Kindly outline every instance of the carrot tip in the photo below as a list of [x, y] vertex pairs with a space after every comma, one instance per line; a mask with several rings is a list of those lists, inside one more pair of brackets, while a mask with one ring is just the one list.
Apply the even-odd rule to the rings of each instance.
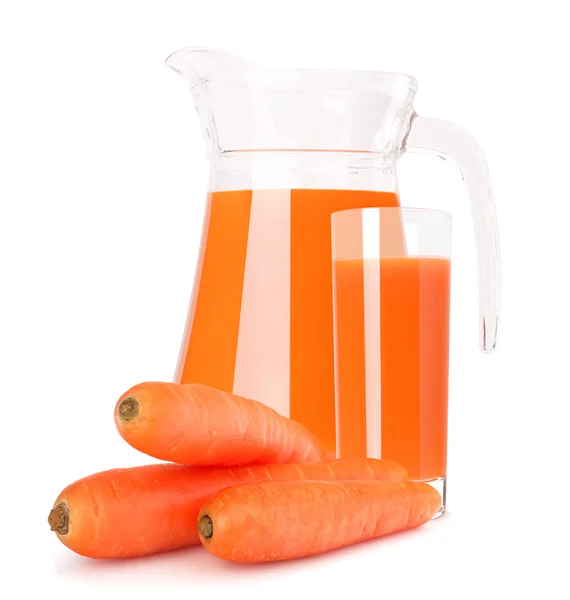
[[48, 524], [50, 525], [51, 531], [55, 531], [58, 535], [66, 535], [69, 530], [69, 512], [66, 504], [62, 502], [55, 506], [50, 512], [48, 519]]
[[118, 412], [119, 416], [122, 420], [127, 421], [131, 420], [137, 417], [139, 413], [140, 407], [139, 403], [136, 399], [131, 397], [127, 397], [119, 403]]
[[198, 526], [198, 530], [199, 534], [202, 538], [209, 539], [213, 538], [213, 523], [211, 519], [208, 515], [204, 515], [199, 519]]

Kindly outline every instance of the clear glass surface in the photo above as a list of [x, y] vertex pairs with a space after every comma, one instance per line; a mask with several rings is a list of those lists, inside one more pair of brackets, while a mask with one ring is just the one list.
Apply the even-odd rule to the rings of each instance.
[[333, 320], [334, 326], [336, 451], [339, 458], [383, 458], [395, 461], [407, 467], [411, 480], [434, 482], [445, 479], [447, 459], [447, 413], [448, 399], [451, 218], [448, 213], [423, 209], [370, 208], [341, 211], [332, 215]]

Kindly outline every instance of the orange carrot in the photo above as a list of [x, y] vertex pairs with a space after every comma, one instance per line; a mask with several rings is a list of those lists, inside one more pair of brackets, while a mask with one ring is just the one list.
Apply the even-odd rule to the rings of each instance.
[[365, 481], [346, 482], [296, 482], [233, 486], [212, 496], [200, 511], [198, 529], [202, 544], [209, 552], [220, 558], [240, 562], [261, 562], [291, 559], [313, 555], [398, 531], [419, 526], [430, 520], [440, 506], [441, 498], [438, 492], [428, 484], [408, 482], [400, 483]]
[[232, 485], [267, 481], [336, 480], [365, 479], [389, 481], [404, 481], [408, 474], [403, 467], [389, 461], [370, 459], [348, 460], [340, 459], [311, 464], [259, 465], [230, 468], [194, 467], [170, 464], [160, 464], [101, 472], [75, 482], [64, 489], [56, 500], [48, 519], [51, 529], [55, 531], [62, 543], [77, 553], [93, 558], [113, 558], [141, 556], [175, 549], [199, 543], [197, 526], [199, 510], [211, 495]]
[[120, 434], [131, 446], [144, 453], [162, 460], [185, 464], [212, 465], [233, 465], [255, 463], [317, 462], [326, 458], [319, 440], [299, 423], [284, 417], [261, 403], [198, 384], [183, 385], [171, 383], [147, 382], [133, 387], [120, 397], [115, 410], [115, 423]]

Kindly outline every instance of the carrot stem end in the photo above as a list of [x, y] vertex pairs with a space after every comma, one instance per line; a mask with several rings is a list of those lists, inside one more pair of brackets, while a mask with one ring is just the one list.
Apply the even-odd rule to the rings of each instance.
[[207, 514], [200, 517], [198, 524], [198, 531], [201, 537], [205, 539], [211, 539], [213, 536], [213, 523], [210, 517]]
[[137, 417], [139, 413], [140, 409], [140, 404], [134, 397], [128, 397], [120, 402], [118, 409], [118, 413], [120, 418], [125, 421], [129, 421]]
[[69, 512], [66, 504], [62, 502], [55, 506], [50, 512], [48, 518], [48, 524], [50, 525], [50, 529], [60, 535], [66, 535], [69, 530]]

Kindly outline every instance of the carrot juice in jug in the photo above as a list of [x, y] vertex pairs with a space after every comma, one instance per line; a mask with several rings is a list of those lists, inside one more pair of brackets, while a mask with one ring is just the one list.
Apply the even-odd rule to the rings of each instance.
[[198, 382], [264, 402], [281, 413], [302, 423], [321, 439], [327, 451], [335, 453], [335, 411], [332, 296], [331, 219], [332, 212], [358, 207], [399, 206], [396, 193], [355, 190], [293, 189], [289, 190], [245, 190], [214, 192], [209, 195], [204, 228], [204, 238], [183, 346], [187, 351], [181, 354], [177, 379], [183, 383]]

